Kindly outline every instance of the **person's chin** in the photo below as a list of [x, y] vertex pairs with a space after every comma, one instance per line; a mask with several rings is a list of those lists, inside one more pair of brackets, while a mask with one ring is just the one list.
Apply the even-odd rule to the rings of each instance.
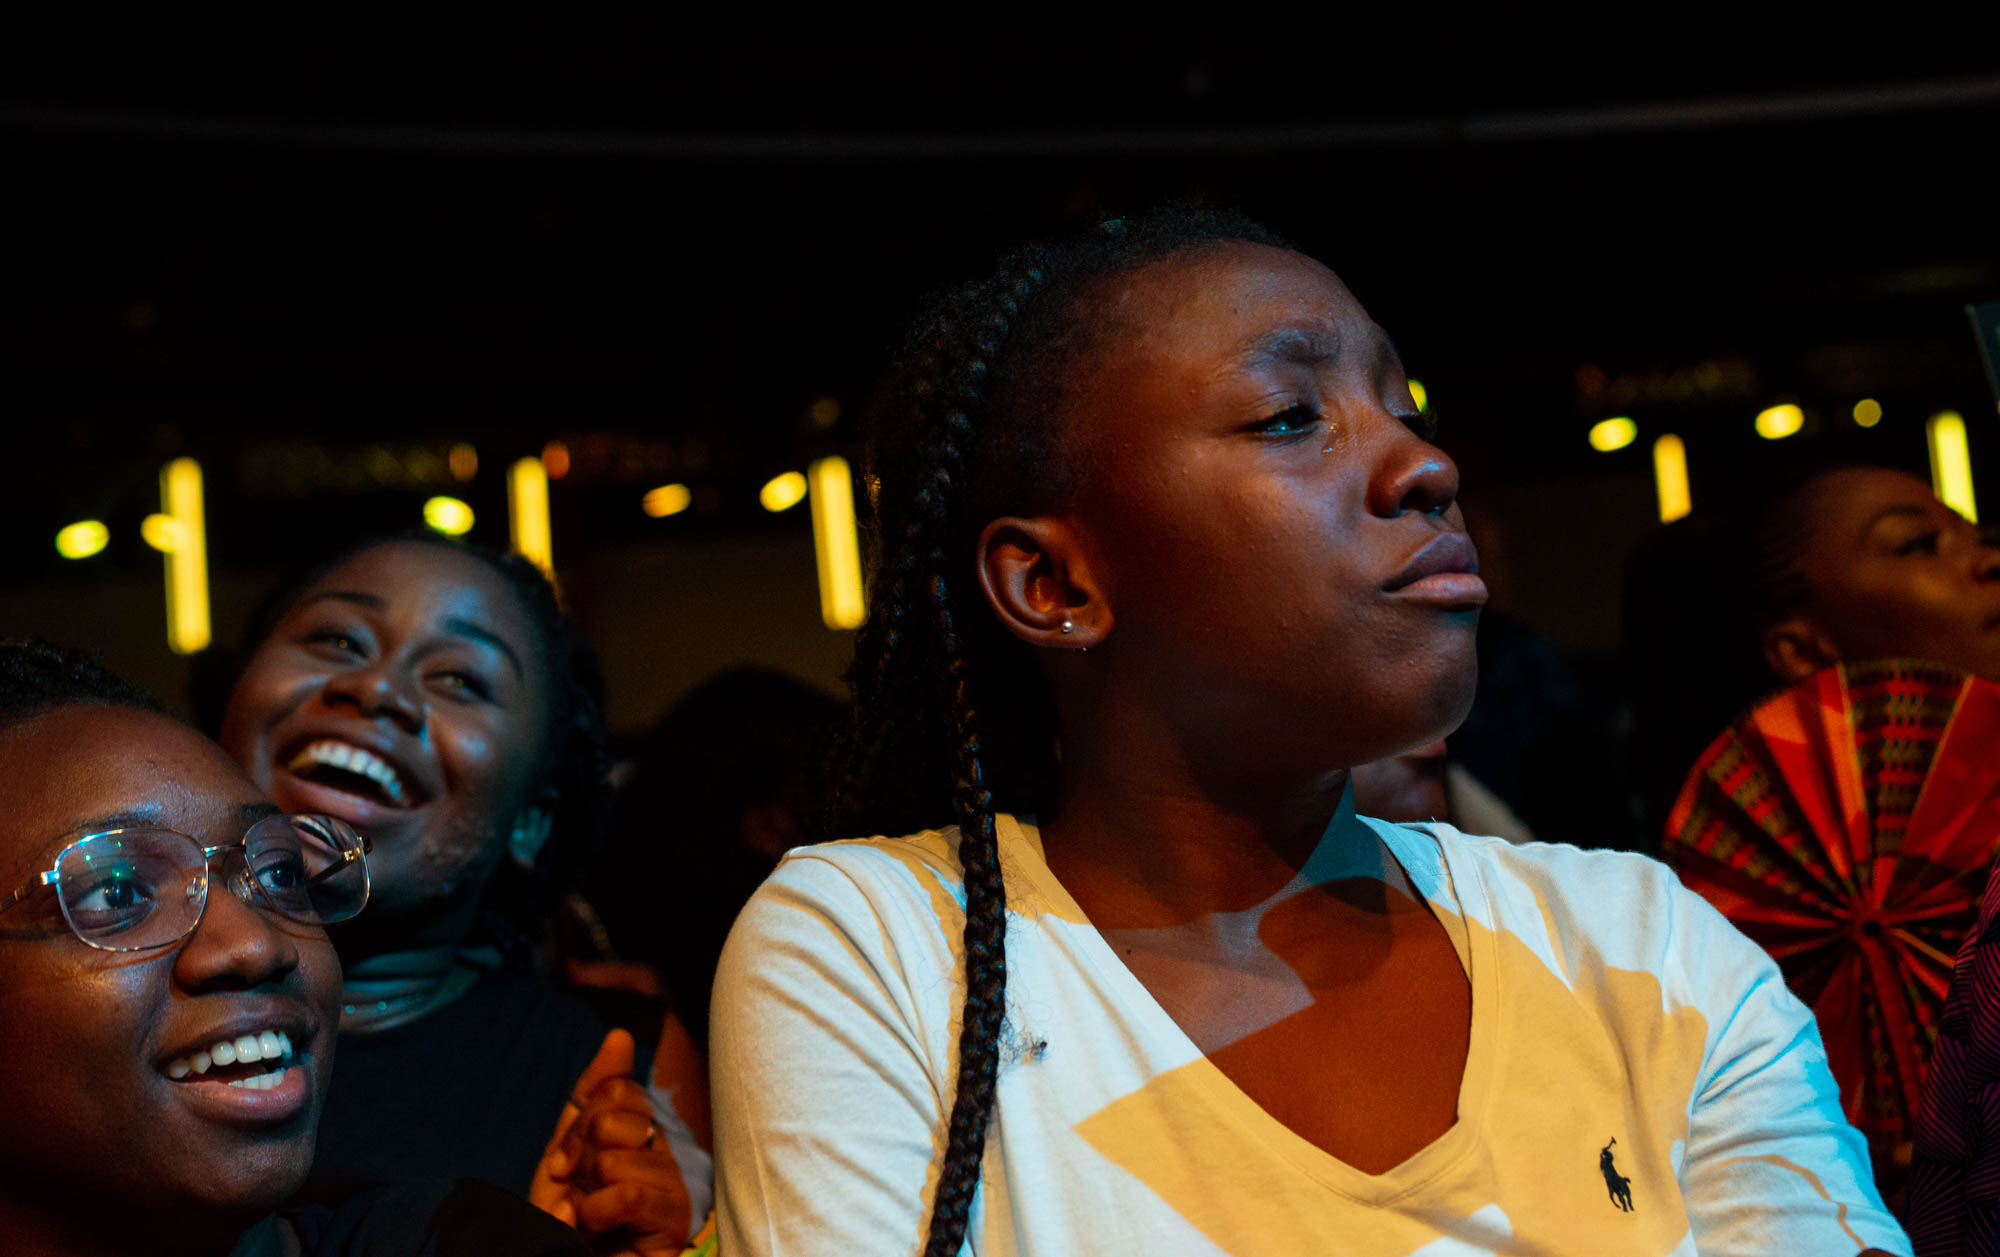
[[252, 1217], [267, 1213], [297, 1195], [307, 1180], [313, 1161], [318, 1112], [314, 1105], [291, 1121], [273, 1126], [234, 1126], [200, 1118], [172, 1123], [167, 1129], [179, 1128], [173, 1140], [175, 1175], [215, 1208]]
[[1470, 714], [1476, 694], [1477, 661], [1469, 656], [1456, 666], [1442, 662], [1436, 675], [1437, 683], [1413, 706], [1413, 710], [1422, 713], [1422, 735], [1411, 745], [1423, 745], [1454, 733]]
[[306, 1184], [313, 1160], [312, 1139], [286, 1142], [279, 1146], [249, 1150], [231, 1149], [209, 1161], [210, 1168], [202, 1172], [202, 1191], [209, 1202], [218, 1212], [225, 1211], [247, 1221], [269, 1214], [297, 1196]]

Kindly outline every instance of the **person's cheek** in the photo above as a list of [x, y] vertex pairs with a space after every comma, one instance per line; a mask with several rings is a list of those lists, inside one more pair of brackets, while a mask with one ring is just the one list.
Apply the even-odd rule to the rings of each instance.
[[468, 840], [484, 841], [491, 830], [509, 820], [532, 785], [525, 766], [516, 766], [505, 713], [491, 710], [462, 713], [439, 733], [439, 751], [458, 824]]
[[452, 781], [452, 788], [464, 798], [478, 799], [489, 793], [495, 784], [497, 762], [500, 758], [497, 741], [489, 729], [480, 724], [466, 722], [454, 726], [448, 742], [442, 743], [440, 748], [446, 770]]
[[319, 1020], [315, 1044], [314, 1074], [319, 1094], [324, 1097], [333, 1067], [335, 1036], [338, 1030], [343, 972], [336, 951], [323, 934], [319, 940], [301, 944], [301, 958], [306, 997]]

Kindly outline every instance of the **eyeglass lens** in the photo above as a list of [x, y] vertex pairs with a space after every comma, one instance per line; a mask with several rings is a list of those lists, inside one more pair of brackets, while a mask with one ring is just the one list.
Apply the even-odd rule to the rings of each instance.
[[[58, 866], [58, 888], [63, 912], [79, 938], [91, 945], [115, 950], [136, 950], [173, 944], [193, 930], [205, 906], [209, 871], [202, 848], [192, 838], [172, 831], [138, 828], [89, 837], [65, 849]], [[222, 850], [224, 884], [246, 901], [304, 924], [327, 924], [350, 918], [366, 904], [368, 879], [357, 836], [343, 824], [330, 818], [273, 816], [254, 824], [241, 847]]]

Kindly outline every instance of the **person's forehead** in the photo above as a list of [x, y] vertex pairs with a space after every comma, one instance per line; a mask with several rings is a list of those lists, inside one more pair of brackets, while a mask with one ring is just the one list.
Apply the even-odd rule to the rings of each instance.
[[1931, 486], [1914, 476], [1895, 470], [1870, 468], [1838, 473], [1821, 485], [1817, 502], [1823, 517], [1838, 524], [1833, 531], [1839, 540], [1857, 540], [1882, 517], [1942, 517], [1951, 512], [1937, 500]]
[[478, 558], [424, 543], [391, 543], [352, 556], [325, 574], [300, 600], [300, 607], [331, 596], [364, 595], [347, 599], [429, 627], [447, 627], [451, 621], [469, 622], [504, 637], [513, 649], [527, 653], [532, 632], [525, 609], [505, 577]]
[[1345, 330], [1350, 337], [1367, 324], [1366, 315], [1340, 279], [1323, 264], [1301, 254], [1262, 245], [1233, 244], [1177, 255], [1126, 277], [1111, 295], [1111, 304], [1142, 337], [1171, 339], [1190, 349], [1201, 347], [1214, 354], [1242, 350], [1250, 339], [1283, 325], [1318, 326], [1333, 334]]
[[39, 866], [53, 850], [82, 828], [103, 828], [112, 819], [158, 825], [200, 837], [210, 833], [227, 838], [241, 817], [264, 810], [268, 802], [229, 757], [196, 731], [168, 717], [132, 708], [104, 705], [73, 705], [37, 716], [0, 734], [0, 771], [10, 783], [10, 807], [0, 821], [0, 863], [10, 888], [21, 870]]
[[1079, 401], [1104, 402], [1131, 418], [1133, 404], [1145, 396], [1154, 402], [1137, 408], [1144, 413], [1173, 398], [1175, 413], [1193, 414], [1179, 404], [1211, 391], [1270, 379], [1272, 369], [1372, 371], [1395, 357], [1386, 337], [1332, 272], [1308, 257], [1262, 246], [1237, 246], [1163, 263], [1152, 277], [1134, 275], [1098, 342], [1099, 353], [1086, 376], [1073, 380]]

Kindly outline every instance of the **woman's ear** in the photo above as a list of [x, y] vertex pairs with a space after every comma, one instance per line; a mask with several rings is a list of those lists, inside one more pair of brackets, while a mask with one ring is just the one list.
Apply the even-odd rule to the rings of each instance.
[[508, 853], [511, 860], [523, 869], [533, 869], [552, 831], [557, 799], [553, 792], [545, 792], [543, 796], [524, 807], [517, 817], [508, 838]]
[[1764, 629], [1762, 640], [1764, 657], [1771, 670], [1788, 685], [1840, 661], [1838, 649], [1830, 638], [1813, 619], [1798, 615], [1778, 622]]
[[1086, 649], [1107, 640], [1114, 620], [1108, 603], [1094, 578], [1078, 538], [1068, 524], [1050, 517], [1003, 517], [990, 522], [980, 535], [977, 552], [978, 572], [985, 597], [1002, 624], [1017, 637], [1032, 645], [1063, 649]]

